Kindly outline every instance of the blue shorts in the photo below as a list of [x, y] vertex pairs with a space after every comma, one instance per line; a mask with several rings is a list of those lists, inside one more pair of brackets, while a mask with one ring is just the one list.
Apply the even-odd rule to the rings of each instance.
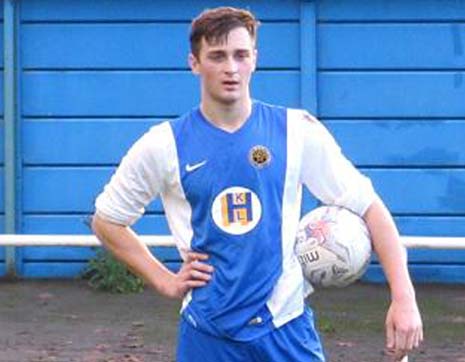
[[179, 329], [177, 355], [177, 362], [324, 362], [325, 360], [320, 340], [314, 326], [313, 315], [311, 309], [307, 307], [302, 315], [279, 328], [255, 340], [248, 342], [241, 342], [224, 339], [207, 334], [196, 329], [182, 317]]

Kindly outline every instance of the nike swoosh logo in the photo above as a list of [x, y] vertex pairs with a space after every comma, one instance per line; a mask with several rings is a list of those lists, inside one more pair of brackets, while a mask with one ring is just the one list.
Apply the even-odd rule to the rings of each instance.
[[190, 172], [194, 171], [203, 166], [207, 163], [207, 160], [205, 160], [203, 161], [192, 165], [190, 164], [186, 164], [185, 168], [186, 172]]

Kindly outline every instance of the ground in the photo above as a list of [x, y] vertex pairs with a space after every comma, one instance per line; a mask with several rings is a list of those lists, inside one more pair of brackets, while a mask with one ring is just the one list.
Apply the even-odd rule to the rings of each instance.
[[[0, 281], [0, 362], [174, 362], [174, 349], [179, 303], [159, 297], [154, 292], [147, 290], [141, 294], [125, 295], [114, 295], [90, 289], [84, 281]], [[384, 337], [383, 332], [383, 321], [389, 297], [384, 285], [357, 284], [343, 289], [319, 291], [312, 296], [310, 301], [316, 311], [329, 362], [379, 362], [383, 360], [382, 353]], [[424, 318], [426, 341], [420, 350], [410, 356], [409, 362], [465, 362], [465, 285], [417, 285], [417, 294]]]

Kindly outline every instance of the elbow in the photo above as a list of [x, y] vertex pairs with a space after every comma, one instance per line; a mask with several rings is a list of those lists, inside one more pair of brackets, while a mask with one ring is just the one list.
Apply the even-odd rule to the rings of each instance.
[[124, 234], [126, 230], [126, 226], [114, 223], [103, 218], [96, 213], [92, 216], [91, 227], [92, 231], [103, 245], [111, 249], [118, 245], [120, 237]]
[[110, 225], [96, 213], [92, 217], [91, 224], [91, 228], [93, 232], [104, 248], [112, 250], [112, 239], [111, 235], [112, 235], [111, 225]]
[[100, 242], [104, 243], [107, 239], [108, 233], [112, 231], [108, 229], [112, 226], [107, 222], [107, 221], [103, 219], [96, 213], [92, 216], [92, 219], [90, 225], [92, 231], [100, 241]]
[[97, 213], [94, 213], [91, 218], [90, 223], [90, 227], [93, 233], [96, 235], [99, 233], [101, 225], [101, 221], [99, 215], [98, 217]]

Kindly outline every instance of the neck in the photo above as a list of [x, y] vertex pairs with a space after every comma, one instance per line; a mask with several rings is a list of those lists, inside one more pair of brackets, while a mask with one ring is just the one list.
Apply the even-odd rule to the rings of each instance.
[[202, 113], [206, 119], [217, 127], [228, 132], [233, 132], [239, 129], [243, 125], [250, 115], [252, 110], [252, 100], [248, 97], [243, 100], [230, 104], [220, 104], [217, 102], [210, 102], [204, 99], [202, 101], [200, 107]]

